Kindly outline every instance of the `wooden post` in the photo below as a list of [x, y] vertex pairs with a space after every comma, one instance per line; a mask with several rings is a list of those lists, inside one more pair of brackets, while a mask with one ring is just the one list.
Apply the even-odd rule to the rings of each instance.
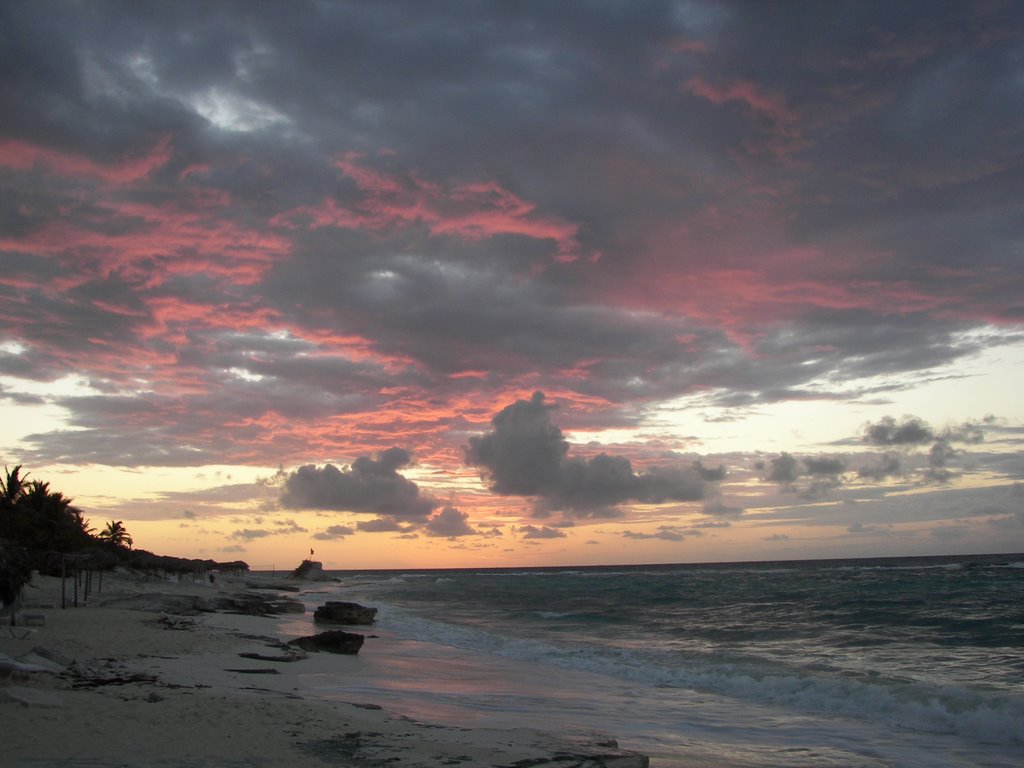
[[73, 605], [76, 609], [78, 606], [79, 584], [80, 573], [76, 561], [75, 566], [74, 586], [73, 599]]
[[67, 606], [66, 591], [66, 555], [61, 555], [61, 579], [62, 583], [61, 600], [61, 608], [65, 610]]

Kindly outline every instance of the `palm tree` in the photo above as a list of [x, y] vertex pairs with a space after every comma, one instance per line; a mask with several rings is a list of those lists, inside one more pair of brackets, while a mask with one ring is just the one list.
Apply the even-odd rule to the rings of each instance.
[[4, 486], [3, 503], [14, 502], [0, 509], [0, 536], [13, 544], [23, 547], [29, 554], [33, 567], [42, 568], [48, 552], [71, 552], [80, 550], [89, 544], [91, 539], [89, 526], [81, 511], [72, 505], [71, 500], [59, 492], [51, 491], [48, 483], [36, 480], [26, 483], [18, 471], [8, 471]]
[[20, 500], [24, 493], [27, 485], [26, 481], [26, 477], [21, 476], [22, 465], [17, 465], [11, 470], [5, 466], [4, 471], [5, 477], [0, 478], [0, 509], [10, 509]]
[[[31, 579], [31, 569], [27, 555], [23, 550], [12, 544], [0, 540], [0, 603], [11, 606], [16, 600], [24, 584]], [[14, 618], [12, 613], [11, 622]]]
[[132, 538], [128, 533], [122, 521], [109, 521], [103, 531], [98, 534], [98, 538], [107, 542], [114, 547], [119, 548], [125, 547], [130, 549], [134, 543]]

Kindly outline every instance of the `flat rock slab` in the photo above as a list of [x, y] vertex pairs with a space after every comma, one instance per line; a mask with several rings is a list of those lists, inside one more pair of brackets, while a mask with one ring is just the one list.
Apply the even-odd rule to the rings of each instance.
[[323, 651], [333, 653], [354, 655], [358, 653], [365, 639], [363, 635], [355, 633], [350, 633], [339, 630], [332, 630], [308, 636], [292, 639], [288, 644], [306, 651]]
[[380, 766], [395, 765], [405, 768], [435, 768], [440, 765], [460, 765], [466, 768], [489, 765], [493, 768], [649, 768], [649, 758], [643, 755], [618, 748], [614, 740], [581, 740], [519, 730], [511, 731], [471, 730], [427, 725], [409, 722], [409, 732], [383, 737], [379, 732], [355, 731], [303, 744], [303, 748], [313, 756], [327, 763], [341, 765]]
[[262, 581], [253, 579], [244, 582], [247, 589], [262, 590], [280, 591], [287, 592], [296, 593], [300, 591], [300, 586], [290, 583], [279, 581]]
[[281, 654], [265, 654], [257, 652], [240, 652], [238, 655], [243, 658], [264, 661], [287, 663], [298, 661], [308, 658], [308, 654], [298, 649]]

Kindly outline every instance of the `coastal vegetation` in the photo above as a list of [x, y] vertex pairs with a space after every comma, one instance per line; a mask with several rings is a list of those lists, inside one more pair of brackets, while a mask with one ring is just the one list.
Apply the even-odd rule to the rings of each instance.
[[108, 570], [118, 566], [167, 575], [208, 573], [215, 570], [246, 571], [249, 565], [241, 561], [222, 563], [215, 561], [164, 556], [133, 548], [134, 540], [121, 520], [111, 520], [97, 533], [81, 510], [73, 504], [73, 500], [52, 489], [47, 482], [30, 478], [21, 465], [5, 469], [0, 478], [0, 603], [11, 604], [34, 571], [57, 576], [67, 569], [69, 561], [73, 570]]

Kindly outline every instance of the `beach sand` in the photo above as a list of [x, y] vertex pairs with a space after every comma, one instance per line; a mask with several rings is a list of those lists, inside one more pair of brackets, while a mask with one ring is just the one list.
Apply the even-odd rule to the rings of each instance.
[[467, 729], [415, 721], [366, 701], [333, 701], [319, 698], [302, 680], [320, 673], [342, 674], [352, 657], [316, 652], [299, 661], [285, 662], [243, 658], [240, 653], [280, 655], [275, 631], [281, 618], [205, 612], [183, 620], [167, 619], [160, 611], [163, 595], [212, 597], [242, 593], [255, 577], [219, 579], [217, 583], [149, 579], [134, 573], [105, 574], [102, 593], [93, 593], [87, 606], [61, 609], [61, 580], [37, 575], [23, 592], [22, 618], [43, 623], [34, 627], [0, 628], [0, 653], [19, 663], [0, 662], [0, 765], [22, 768], [144, 766], [156, 768], [230, 768], [246, 766], [544, 766], [630, 768], [648, 765], [647, 758], [619, 750], [606, 734], [582, 740], [525, 729]]

